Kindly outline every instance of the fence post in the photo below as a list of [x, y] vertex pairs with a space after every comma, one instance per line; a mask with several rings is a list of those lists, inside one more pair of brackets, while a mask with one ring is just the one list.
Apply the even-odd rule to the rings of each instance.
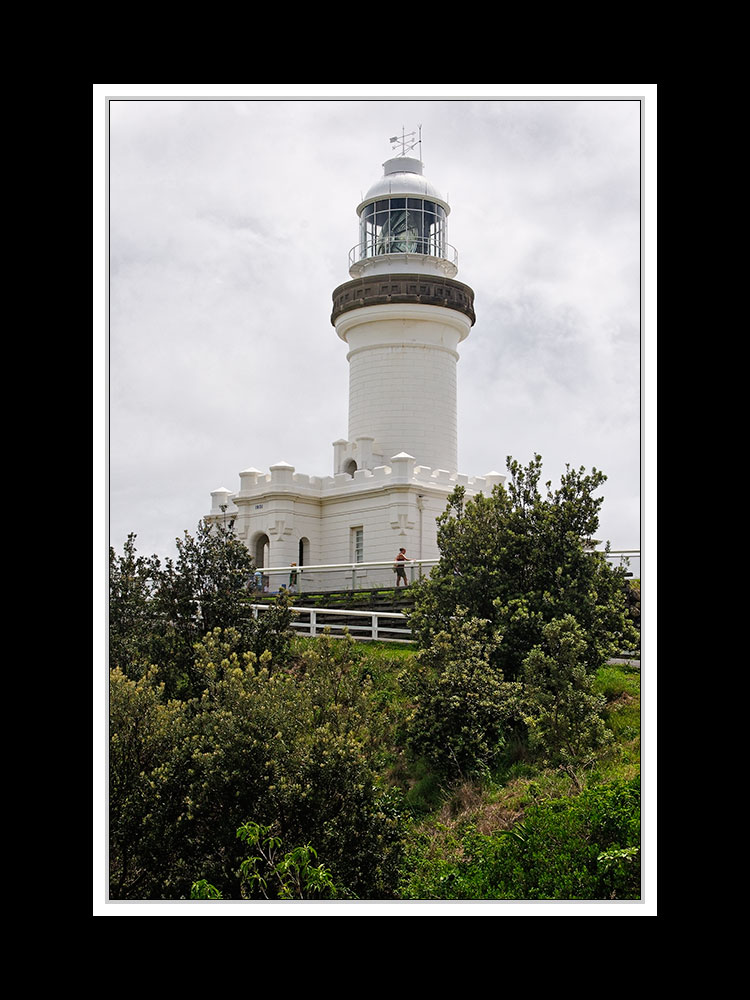
[[313, 609], [310, 612], [310, 635], [312, 636], [316, 635], [316, 613]]
[[372, 622], [372, 626], [371, 631], [373, 640], [378, 640], [378, 614], [373, 613], [371, 618]]

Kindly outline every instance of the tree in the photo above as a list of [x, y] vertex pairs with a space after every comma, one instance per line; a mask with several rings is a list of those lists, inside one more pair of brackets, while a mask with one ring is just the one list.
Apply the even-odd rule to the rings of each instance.
[[111, 677], [111, 765], [112, 895], [116, 898], [188, 898], [197, 873], [226, 898], [242, 898], [241, 863], [246, 856], [236, 834], [249, 815], [299, 850], [288, 861], [283, 873], [308, 889], [307, 875], [318, 878], [308, 846], [314, 844], [321, 863], [334, 881], [361, 898], [391, 898], [396, 889], [403, 831], [400, 796], [381, 789], [370, 758], [366, 716], [379, 710], [370, 704], [369, 683], [342, 651], [333, 663], [325, 650], [319, 657], [312, 649], [300, 670], [275, 664], [268, 649], [258, 658], [237, 629], [214, 629], [195, 645], [193, 675], [200, 694], [186, 700], [168, 699], [157, 668], [135, 681], [114, 670]]
[[437, 634], [431, 646], [419, 653], [417, 668], [404, 673], [401, 683], [414, 700], [414, 709], [408, 721], [408, 743], [416, 757], [424, 756], [439, 773], [450, 777], [482, 775], [488, 771], [505, 745], [505, 726], [519, 711], [521, 684], [503, 681], [502, 673], [491, 665], [491, 657], [498, 647], [500, 638], [487, 621], [469, 617], [464, 608], [458, 608], [446, 631]]
[[269, 643], [276, 641], [280, 623], [279, 614], [261, 624], [249, 622], [247, 586], [253, 570], [253, 562], [246, 547], [233, 533], [233, 522], [210, 524], [202, 520], [194, 534], [185, 531], [183, 537], [176, 539], [177, 559], [168, 558], [162, 566], [156, 555], [148, 558], [135, 555], [135, 534], [129, 535], [122, 558], [110, 549], [110, 668], [120, 667], [128, 677], [141, 677], [151, 665], [158, 664], [168, 697], [186, 697], [199, 692], [193, 666], [195, 644], [214, 628], [237, 627], [256, 632]]
[[542, 643], [542, 628], [550, 621], [571, 614], [583, 631], [586, 647], [583, 657], [587, 672], [594, 672], [633, 631], [626, 619], [625, 568], [611, 566], [603, 554], [592, 551], [603, 497], [593, 496], [606, 480], [603, 472], [567, 469], [555, 491], [549, 481], [544, 496], [539, 490], [543, 460], [537, 454], [526, 468], [508, 458], [509, 482], [495, 487], [491, 494], [466, 499], [465, 488], [458, 486], [449, 497], [446, 511], [438, 519], [438, 542], [442, 558], [427, 580], [415, 587], [415, 607], [409, 621], [421, 647], [430, 647], [438, 632], [446, 630], [457, 606], [465, 607], [471, 616], [488, 621], [503, 637], [492, 656], [492, 663], [510, 680], [521, 676], [523, 661], [531, 650]]
[[109, 621], [110, 665], [121, 669], [130, 677], [141, 677], [153, 661], [154, 636], [159, 630], [160, 614], [156, 600], [160, 574], [159, 560], [155, 556], [149, 558], [137, 555], [135, 546], [136, 534], [130, 533], [125, 543], [122, 556], [118, 556], [110, 546], [109, 599]]
[[127, 677], [117, 668], [110, 673], [109, 821], [110, 837], [110, 891], [113, 899], [169, 898], [170, 885], [179, 884], [181, 854], [173, 846], [180, 838], [184, 829], [192, 750], [190, 742], [191, 725], [184, 702], [164, 700], [164, 683], [159, 683], [156, 668], [136, 680]]
[[191, 658], [194, 643], [216, 627], [226, 628], [236, 626], [247, 613], [244, 600], [247, 596], [247, 586], [254, 568], [252, 559], [246, 547], [234, 534], [232, 520], [226, 524], [220, 521], [212, 524], [202, 519], [194, 535], [185, 531], [182, 538], [176, 538], [177, 560], [167, 559], [160, 577], [157, 596], [160, 609], [172, 625], [179, 646], [187, 646]]
[[530, 745], [540, 747], [548, 764], [563, 767], [580, 791], [576, 768], [593, 761], [596, 753], [613, 740], [602, 717], [606, 702], [605, 698], [593, 692], [593, 677], [587, 673], [582, 661], [586, 645], [582, 630], [573, 617], [569, 615], [546, 624], [542, 629], [544, 645], [535, 647], [524, 660], [524, 677], [529, 710]]

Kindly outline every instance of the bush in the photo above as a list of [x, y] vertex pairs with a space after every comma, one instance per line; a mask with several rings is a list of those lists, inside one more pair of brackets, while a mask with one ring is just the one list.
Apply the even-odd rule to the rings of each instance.
[[403, 832], [401, 795], [380, 789], [373, 766], [380, 727], [369, 693], [369, 684], [344, 641], [322, 641], [296, 669], [272, 669], [272, 654], [266, 650], [260, 657], [246, 647], [239, 629], [212, 630], [197, 647], [193, 672], [202, 694], [183, 702], [167, 699], [155, 673], [134, 682], [115, 670], [112, 677], [111, 826], [113, 835], [111, 892], [116, 899], [187, 899], [197, 874], [226, 898], [241, 898], [240, 865], [244, 857], [235, 832], [252, 815], [261, 826], [276, 827], [286, 843], [315, 846], [321, 863], [336, 882], [362, 898], [392, 898], [397, 882]]
[[402, 886], [403, 898], [418, 899], [610, 900], [640, 898], [640, 778], [627, 782], [616, 782], [589, 790], [574, 798], [564, 798], [529, 807], [524, 820], [507, 833], [484, 836], [469, 828], [450, 851], [434, 852], [426, 839], [417, 843], [418, 850], [411, 850], [405, 869], [409, 873]]
[[531, 747], [541, 749], [544, 761], [547, 765], [564, 767], [578, 785], [575, 768], [593, 763], [597, 752], [609, 744], [612, 738], [605, 725], [602, 715], [606, 704], [603, 696], [593, 693], [594, 680], [586, 671], [583, 661], [586, 648], [585, 634], [571, 614], [543, 626], [542, 633], [544, 645], [535, 647], [524, 660], [525, 695], [529, 714], [527, 718]]
[[625, 642], [633, 641], [636, 633], [626, 618], [625, 568], [610, 566], [603, 554], [591, 551], [602, 499], [593, 496], [607, 478], [599, 471], [567, 470], [555, 492], [548, 481], [546, 496], [540, 493], [541, 458], [537, 455], [526, 469], [509, 458], [509, 483], [495, 487], [489, 497], [481, 494], [466, 500], [464, 487], [457, 487], [449, 498], [447, 510], [438, 520], [438, 542], [442, 558], [427, 580], [414, 586], [415, 606], [409, 621], [421, 647], [428, 648], [438, 632], [446, 630], [457, 606], [465, 607], [471, 616], [489, 621], [504, 639], [493, 651], [492, 662], [508, 680], [519, 678], [524, 660], [534, 646], [542, 644], [542, 629], [548, 622], [572, 614], [583, 631], [586, 643], [584, 661], [587, 672], [592, 673]]
[[520, 685], [504, 682], [502, 674], [490, 664], [500, 639], [487, 622], [471, 617], [465, 609], [458, 608], [447, 629], [435, 636], [431, 645], [417, 654], [418, 667], [403, 674], [403, 685], [414, 700], [414, 708], [407, 723], [408, 743], [415, 757], [426, 757], [441, 774], [454, 777], [487, 774], [505, 745], [505, 725], [518, 715], [520, 703]]

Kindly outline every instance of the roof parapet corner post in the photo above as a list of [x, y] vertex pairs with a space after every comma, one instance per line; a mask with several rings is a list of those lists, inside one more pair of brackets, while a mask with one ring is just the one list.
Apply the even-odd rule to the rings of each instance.
[[235, 510], [232, 500], [233, 494], [227, 489], [223, 487], [211, 492], [212, 504], [210, 514], [220, 514], [226, 512], [230, 505]]

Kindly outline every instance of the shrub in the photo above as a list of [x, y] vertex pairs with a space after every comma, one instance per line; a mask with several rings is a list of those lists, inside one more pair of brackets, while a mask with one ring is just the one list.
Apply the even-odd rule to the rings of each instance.
[[212, 630], [197, 647], [194, 670], [202, 694], [185, 702], [168, 701], [154, 673], [135, 682], [114, 671], [112, 683], [112, 738], [111, 761], [112, 894], [119, 899], [181, 899], [189, 896], [197, 873], [226, 898], [241, 898], [240, 864], [243, 858], [235, 833], [249, 815], [268, 828], [275, 824], [285, 843], [316, 846], [320, 861], [337, 885], [345, 885], [360, 898], [392, 898], [397, 882], [403, 832], [401, 795], [380, 789], [374, 768], [379, 721], [373, 718], [368, 679], [362, 675], [346, 641], [322, 641], [297, 670], [274, 668], [269, 650], [259, 656], [245, 647], [239, 629]]
[[596, 753], [611, 742], [611, 735], [606, 728], [602, 715], [605, 705], [604, 697], [593, 692], [593, 679], [587, 672], [583, 661], [586, 645], [583, 631], [571, 614], [561, 619], [551, 621], [542, 628], [544, 647], [536, 646], [524, 660], [525, 691], [529, 714], [527, 718], [531, 745], [541, 749], [545, 763], [565, 768], [577, 784], [575, 768], [592, 763]]
[[404, 899], [448, 899], [600, 900], [640, 898], [640, 779], [592, 788], [576, 797], [559, 799], [528, 808], [524, 820], [507, 833], [484, 836], [471, 827], [460, 837], [460, 845], [436, 852], [431, 841], [415, 841], [404, 869], [407, 874], [401, 889]]
[[509, 484], [496, 486], [488, 497], [481, 494], [466, 500], [464, 487], [457, 487], [448, 499], [448, 507], [438, 520], [438, 542], [442, 558], [427, 580], [414, 586], [415, 606], [409, 620], [421, 647], [428, 648], [437, 633], [446, 629], [457, 606], [466, 607], [470, 615], [489, 622], [504, 638], [493, 652], [492, 661], [509, 680], [520, 676], [523, 661], [535, 645], [541, 645], [543, 625], [571, 613], [585, 634], [584, 664], [592, 674], [624, 641], [630, 641], [636, 633], [626, 618], [625, 568], [610, 566], [603, 554], [591, 551], [591, 541], [597, 529], [602, 498], [593, 496], [607, 478], [600, 471], [567, 470], [555, 492], [548, 481], [546, 496], [540, 492], [541, 458], [537, 455], [527, 468], [509, 458]]
[[506, 723], [517, 716], [520, 703], [520, 685], [504, 682], [502, 675], [490, 662], [500, 640], [488, 622], [470, 616], [464, 608], [458, 608], [447, 629], [437, 634], [430, 646], [417, 654], [418, 670], [403, 673], [403, 684], [414, 700], [414, 709], [407, 723], [408, 744], [416, 757], [425, 756], [437, 770], [447, 776], [467, 776], [487, 773], [504, 747]]

